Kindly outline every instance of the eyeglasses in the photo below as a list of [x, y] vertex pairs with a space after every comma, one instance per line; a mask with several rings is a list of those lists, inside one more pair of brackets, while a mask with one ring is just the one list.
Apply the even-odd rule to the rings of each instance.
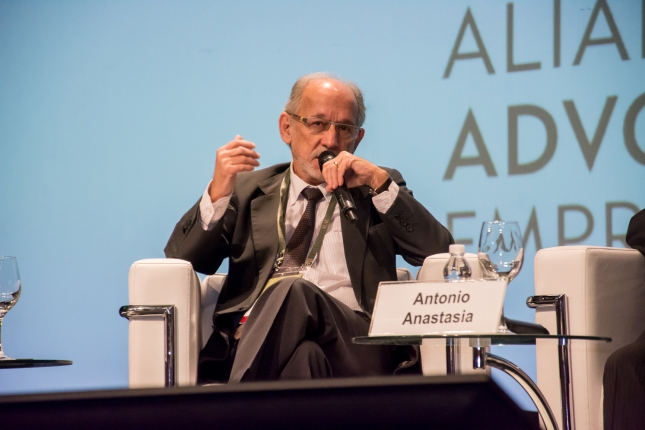
[[316, 135], [322, 134], [328, 131], [332, 124], [335, 125], [339, 138], [343, 140], [350, 140], [356, 138], [361, 128], [357, 126], [349, 124], [333, 122], [316, 117], [303, 117], [292, 113], [286, 112], [288, 114], [294, 117], [306, 126], [309, 130], [311, 134]]

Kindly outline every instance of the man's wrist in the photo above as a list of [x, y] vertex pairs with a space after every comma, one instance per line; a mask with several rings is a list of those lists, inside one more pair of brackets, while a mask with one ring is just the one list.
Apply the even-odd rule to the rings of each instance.
[[385, 179], [380, 181], [377, 181], [378, 186], [377, 184], [375, 187], [371, 186], [370, 187], [369, 191], [370, 195], [375, 196], [383, 192], [388, 190], [391, 183], [392, 183], [392, 179], [387, 172], [383, 171], [385, 175]]
[[378, 168], [376, 173], [374, 173], [371, 179], [367, 185], [369, 187], [374, 190], [379, 188], [388, 180], [389, 176], [387, 172], [384, 169]]
[[211, 203], [214, 203], [223, 198], [229, 195], [230, 195], [230, 191], [227, 193], [222, 192], [222, 190], [214, 189], [213, 184], [214, 186], [214, 180], [212, 180], [209, 185], [207, 189], [207, 192], [211, 200]]

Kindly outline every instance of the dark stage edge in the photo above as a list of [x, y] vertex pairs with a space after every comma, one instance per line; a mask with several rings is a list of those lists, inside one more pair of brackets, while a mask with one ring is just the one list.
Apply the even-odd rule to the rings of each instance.
[[489, 377], [476, 375], [435, 377], [409, 376], [339, 379], [310, 381], [287, 381], [186, 388], [119, 390], [10, 396], [0, 397], [0, 421], [2, 429], [46, 428], [51, 429], [153, 429], [176, 428], [205, 429], [363, 429], [488, 429], [538, 429], [537, 420], [522, 410]]

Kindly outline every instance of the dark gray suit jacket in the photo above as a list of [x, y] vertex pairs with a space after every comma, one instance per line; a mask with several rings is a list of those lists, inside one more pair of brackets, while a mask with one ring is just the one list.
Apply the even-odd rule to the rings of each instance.
[[[213, 274], [225, 258], [229, 258], [229, 273], [217, 303], [216, 315], [247, 310], [255, 301], [270, 275], [277, 254], [278, 240], [276, 217], [279, 204], [279, 188], [289, 163], [285, 163], [255, 171], [238, 174], [234, 191], [225, 214], [213, 230], [204, 232], [199, 223], [199, 200], [178, 222], [165, 249], [166, 257], [189, 260], [197, 272]], [[366, 187], [354, 188], [350, 190], [357, 208], [358, 220], [353, 226], [343, 215], [341, 221], [345, 254], [351, 280], [357, 301], [368, 316], [372, 313], [379, 282], [396, 280], [395, 254], [399, 254], [412, 265], [421, 265], [427, 256], [448, 251], [449, 244], [453, 242], [450, 234], [411, 194], [398, 170], [386, 169], [400, 188], [397, 198], [385, 215], [376, 210]]]

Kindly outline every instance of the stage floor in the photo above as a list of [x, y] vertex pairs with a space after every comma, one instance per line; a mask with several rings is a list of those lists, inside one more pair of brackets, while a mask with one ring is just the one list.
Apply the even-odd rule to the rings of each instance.
[[314, 429], [401, 428], [448, 429], [492, 428], [499, 429], [538, 429], [536, 415], [521, 410], [494, 381], [485, 376], [445, 376], [441, 377], [397, 376], [395, 377], [355, 378], [307, 381], [287, 381], [214, 386], [159, 389], [118, 390], [7, 396], [0, 397], [0, 420], [3, 430], [35, 428], [94, 429], [132, 428], [137, 429], [182, 428], [199, 429], [301, 428]]

